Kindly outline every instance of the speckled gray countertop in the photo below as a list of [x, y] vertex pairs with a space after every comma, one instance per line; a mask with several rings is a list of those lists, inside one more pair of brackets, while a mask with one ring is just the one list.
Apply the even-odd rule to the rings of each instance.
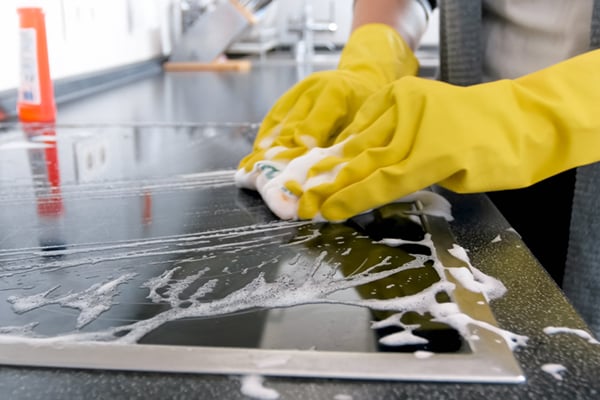
[[[503, 297], [492, 302], [492, 309], [501, 328], [530, 337], [527, 346], [517, 349], [515, 355], [527, 377], [524, 384], [453, 384], [417, 382], [364, 381], [334, 379], [266, 378], [265, 385], [278, 391], [281, 399], [503, 399], [600, 399], [600, 347], [572, 334], [547, 335], [542, 329], [551, 326], [587, 329], [585, 325], [558, 288], [520, 240], [516, 234], [484, 195], [458, 195], [443, 191], [443, 195], [451, 202], [455, 219], [451, 226], [459, 244], [468, 250], [471, 262], [484, 272], [501, 280], [509, 290]], [[184, 73], [159, 75], [79, 101], [59, 106], [59, 123], [184, 122], [258, 122], [275, 100], [303, 73], [292, 65], [256, 66], [247, 73]], [[236, 376], [149, 373], [43, 368], [22, 368], [2, 366], [0, 370], [0, 392], [5, 399], [151, 399], [157, 398], [180, 399], [246, 399], [240, 390], [240, 378]], [[562, 364], [566, 369], [561, 381], [540, 369], [546, 363]]]

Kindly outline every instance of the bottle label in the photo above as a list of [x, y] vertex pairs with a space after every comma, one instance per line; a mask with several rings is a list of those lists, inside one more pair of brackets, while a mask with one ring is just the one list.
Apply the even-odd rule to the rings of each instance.
[[21, 58], [20, 73], [19, 102], [24, 104], [37, 105], [41, 105], [40, 83], [38, 67], [37, 50], [37, 41], [36, 30], [33, 28], [20, 28], [20, 52]]

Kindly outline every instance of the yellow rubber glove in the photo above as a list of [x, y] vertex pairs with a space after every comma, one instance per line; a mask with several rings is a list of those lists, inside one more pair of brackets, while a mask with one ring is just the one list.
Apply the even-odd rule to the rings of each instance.
[[406, 195], [434, 184], [462, 193], [491, 191], [525, 187], [562, 171], [600, 160], [600, 49], [571, 59], [515, 80], [504, 80], [467, 87], [458, 87], [435, 81], [412, 77], [402, 78], [370, 97], [351, 124], [338, 137], [331, 147], [314, 149], [293, 160], [270, 178], [261, 191], [263, 198], [274, 213], [285, 219], [322, 219], [339, 221], [401, 198]]
[[418, 63], [410, 48], [395, 30], [384, 24], [368, 24], [357, 29], [353, 32], [343, 50], [337, 69], [314, 73], [294, 86], [279, 99], [269, 112], [262, 123], [254, 143], [253, 152], [244, 158], [239, 165], [240, 170], [236, 178], [240, 186], [256, 189], [255, 183], [259, 170], [253, 172], [256, 162], [264, 160], [288, 161], [304, 153], [309, 149], [318, 146], [327, 146], [349, 123], [366, 98], [382, 87], [405, 75], [415, 75], [418, 71]]

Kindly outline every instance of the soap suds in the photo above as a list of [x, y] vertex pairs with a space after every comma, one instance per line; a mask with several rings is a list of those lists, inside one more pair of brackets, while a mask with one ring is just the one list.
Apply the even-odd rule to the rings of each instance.
[[408, 240], [397, 238], [384, 238], [374, 243], [380, 243], [389, 246], [393, 247], [397, 247], [408, 244], [413, 244], [422, 245], [431, 248], [434, 246], [433, 242], [431, 238], [431, 234], [426, 233], [422, 240]]
[[246, 375], [241, 378], [241, 392], [245, 395], [254, 399], [267, 400], [274, 400], [279, 398], [280, 394], [275, 390], [264, 386], [264, 378], [259, 375]]
[[422, 344], [427, 344], [428, 340], [424, 338], [414, 335], [412, 331], [408, 330], [390, 334], [389, 334], [381, 338], [379, 342], [384, 345], [391, 346], [415, 345]]
[[85, 290], [77, 293], [70, 293], [66, 295], [54, 298], [47, 298], [50, 294], [59, 288], [59, 286], [55, 286], [45, 292], [29, 296], [11, 296], [6, 299], [12, 306], [13, 310], [17, 313], [22, 313], [51, 304], [58, 304], [62, 306], [80, 310], [80, 314], [77, 320], [77, 328], [81, 328], [94, 320], [101, 314], [111, 308], [113, 302], [113, 298], [118, 294], [117, 287], [131, 280], [136, 274], [130, 273], [103, 284], [96, 284]]
[[541, 369], [545, 372], [551, 375], [556, 379], [558, 380], [562, 380], [563, 378], [562, 373], [563, 373], [568, 369], [562, 365], [560, 364], [549, 363], [542, 365]]
[[463, 261], [468, 265], [468, 269], [464, 268], [450, 268], [448, 269], [456, 279], [460, 281], [462, 285], [469, 290], [482, 293], [488, 301], [500, 298], [505, 294], [507, 290], [504, 284], [497, 279], [483, 273], [472, 265], [468, 256], [464, 248], [455, 244], [448, 250], [450, 254]]
[[[257, 309], [283, 308], [308, 304], [341, 304], [391, 312], [390, 318], [372, 323], [372, 329], [393, 326], [403, 328], [402, 332], [382, 337], [382, 344], [397, 345], [427, 343], [413, 332], [420, 326], [402, 324], [401, 319], [407, 313], [430, 314], [434, 321], [445, 323], [467, 338], [474, 337], [473, 329], [484, 329], [495, 333], [513, 349], [526, 344], [527, 338], [474, 319], [465, 314], [453, 303], [438, 303], [439, 293], [451, 294], [455, 287], [453, 283], [443, 279], [414, 294], [394, 298], [382, 299], [357, 298], [350, 300], [341, 300], [335, 297], [336, 293], [385, 279], [404, 271], [422, 268], [427, 263], [443, 278], [449, 271], [460, 284], [491, 299], [501, 296], [506, 290], [501, 283], [470, 265], [466, 250], [455, 244], [448, 252], [468, 265], [463, 268], [445, 267], [440, 260], [430, 234], [428, 232], [422, 240], [383, 239], [379, 243], [394, 246], [410, 243], [426, 246], [432, 251], [430, 255], [413, 254], [414, 260], [398, 262], [392, 257], [366, 261], [352, 273], [344, 276], [339, 273], [337, 263], [332, 261], [334, 252], [326, 248], [316, 257], [297, 254], [289, 261], [294, 267], [294, 275], [283, 273], [274, 276], [261, 271], [243, 287], [215, 299], [205, 300], [216, 291], [218, 277], [209, 275], [210, 268], [201, 268], [187, 275], [181, 266], [174, 266], [158, 276], [148, 278], [138, 286], [148, 290], [147, 298], [154, 304], [167, 304], [172, 307], [146, 319], [96, 332], [72, 332], [50, 337], [37, 337], [33, 331], [34, 326], [21, 330], [16, 328], [0, 331], [0, 342], [9, 343], [16, 341], [42, 345], [73, 341], [80, 342], [109, 341], [116, 343], [134, 343], [165, 323], [185, 318], [207, 318]], [[292, 247], [295, 251], [312, 242], [321, 240], [320, 228], [304, 227], [306, 223], [275, 223], [153, 240], [154, 244], [166, 246], [170, 243], [194, 246], [194, 253], [206, 253], [206, 258], [194, 258], [198, 262], [215, 257], [214, 252], [232, 254], [267, 245], [277, 245], [282, 237], [287, 237], [286, 229], [297, 228], [301, 232], [278, 246]], [[27, 297], [10, 297], [14, 312], [20, 313], [52, 303], [77, 308], [88, 317], [79, 322], [83, 326], [111, 306], [118, 285], [128, 283], [136, 274], [129, 274], [105, 283], [92, 285], [89, 289], [73, 294], [51, 297], [60, 287], [55, 286], [42, 293]], [[249, 390], [265, 388], [263, 395], [275, 395], [270, 389], [262, 387], [262, 377], [247, 377]], [[281, 260], [260, 260], [254, 265], [248, 265], [246, 271], [264, 269], [268, 266], [276, 268]], [[159, 251], [154, 246], [148, 254], [185, 255], [191, 250], [183, 248], [173, 251], [167, 248]], [[285, 364], [287, 359], [258, 360], [259, 367], [270, 368]], [[336, 236], [337, 245], [343, 250], [336, 250], [334, 255], [346, 255], [351, 251], [340, 242], [342, 237]], [[147, 242], [123, 242], [115, 245], [126, 249], [139, 247]], [[431, 206], [426, 212], [447, 217], [446, 212]], [[372, 239], [352, 233], [352, 240]], [[75, 248], [64, 251], [75, 254], [84, 250]], [[218, 274], [230, 273], [220, 265]], [[443, 204], [432, 201], [437, 195], [430, 196], [429, 204]], [[427, 353], [417, 353], [414, 357], [425, 357]]]
[[412, 354], [414, 354], [415, 358], [422, 359], [427, 359], [432, 357], [436, 354], [434, 353], [429, 351], [425, 351], [419, 350], [420, 351], [416, 351]]
[[[237, 187], [256, 190], [273, 213], [283, 220], [298, 220], [299, 197], [289, 191], [286, 187], [286, 183], [293, 182], [300, 186], [303, 193], [321, 185], [334, 183], [338, 176], [344, 169], [348, 163], [343, 157], [344, 145], [352, 139], [350, 137], [329, 147], [314, 147], [315, 142], [305, 139], [304, 141], [309, 142], [308, 149], [305, 153], [293, 159], [284, 161], [273, 161], [274, 156], [287, 148], [275, 147], [268, 149], [264, 159], [255, 163], [250, 173], [243, 168], [236, 171], [234, 180]], [[441, 217], [449, 221], [453, 220], [450, 203], [443, 197], [431, 191], [425, 190], [413, 193], [396, 200], [396, 202], [418, 202], [422, 214]], [[334, 167], [329, 170], [310, 175], [310, 170], [321, 161], [334, 158], [340, 161]], [[312, 220], [316, 221], [325, 221], [318, 210]], [[271, 144], [271, 135], [262, 139], [261, 144]], [[419, 216], [408, 217], [415, 221], [420, 222]]]
[[572, 334], [577, 336], [587, 341], [592, 344], [600, 344], [600, 342], [591, 335], [591, 334], [584, 330], [565, 327], [556, 327], [551, 326], [544, 328], [543, 332], [548, 335], [563, 334]]

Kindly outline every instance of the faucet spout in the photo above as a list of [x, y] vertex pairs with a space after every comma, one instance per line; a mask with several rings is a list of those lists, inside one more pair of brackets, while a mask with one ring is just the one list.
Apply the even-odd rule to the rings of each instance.
[[299, 23], [293, 24], [288, 30], [299, 33], [300, 37], [294, 48], [295, 58], [297, 62], [311, 62], [314, 56], [315, 44], [315, 32], [335, 32], [338, 28], [337, 24], [333, 21], [316, 21], [314, 17], [314, 11], [310, 0], [304, 0], [303, 5], [302, 14]]

